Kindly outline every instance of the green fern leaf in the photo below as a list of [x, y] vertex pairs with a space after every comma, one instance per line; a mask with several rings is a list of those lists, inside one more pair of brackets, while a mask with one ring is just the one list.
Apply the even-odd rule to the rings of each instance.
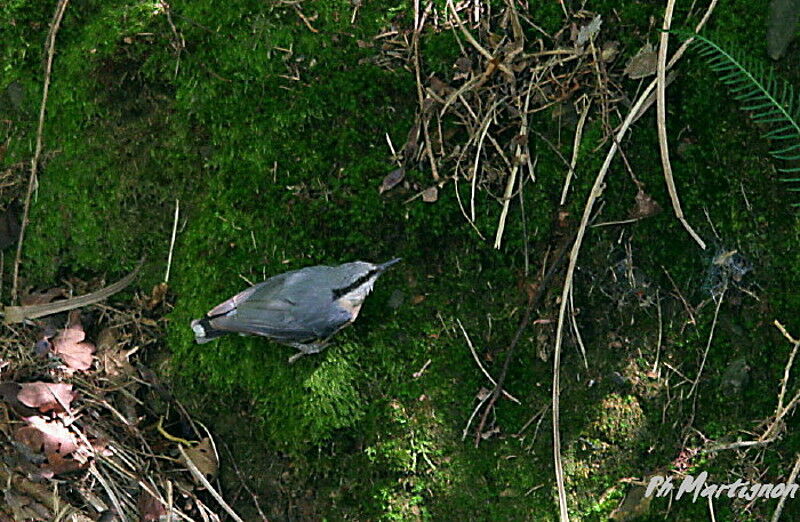
[[[800, 162], [800, 93], [796, 93], [792, 85], [785, 81], [776, 77], [773, 70], [739, 52], [726, 50], [716, 43], [701, 35], [683, 31], [672, 31], [685, 39], [694, 36], [693, 44], [699, 56], [705, 59], [710, 68], [720, 76], [720, 81], [725, 84], [730, 95], [739, 102], [742, 110], [748, 111], [754, 122], [769, 126], [769, 130], [763, 135], [774, 144], [769, 155], [782, 162]], [[778, 171], [784, 174], [800, 174], [800, 167], [781, 166]], [[800, 177], [785, 177], [780, 180], [791, 184], [800, 182]], [[790, 191], [800, 191], [799, 187], [789, 187]]]

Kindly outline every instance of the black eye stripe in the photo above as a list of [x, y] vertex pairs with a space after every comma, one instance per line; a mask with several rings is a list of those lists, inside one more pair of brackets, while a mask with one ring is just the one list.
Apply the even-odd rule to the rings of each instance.
[[361, 277], [349, 285], [343, 288], [339, 289], [335, 289], [332, 291], [334, 300], [338, 299], [364, 284], [364, 283], [368, 281], [376, 274], [380, 272], [379, 268], [371, 270], [365, 275]]

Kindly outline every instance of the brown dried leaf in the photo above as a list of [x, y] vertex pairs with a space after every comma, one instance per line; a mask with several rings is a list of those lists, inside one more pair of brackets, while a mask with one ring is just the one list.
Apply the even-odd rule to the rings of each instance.
[[631, 218], [643, 218], [652, 216], [661, 212], [661, 207], [651, 196], [640, 189], [635, 198], [636, 205], [631, 212]]
[[57, 297], [62, 297], [67, 296], [63, 288], [52, 288], [50, 289], [38, 292], [33, 292], [19, 298], [22, 306], [40, 305], [49, 303]]
[[154, 286], [152, 290], [151, 295], [145, 304], [145, 308], [149, 311], [151, 311], [164, 301], [167, 292], [169, 287], [167, 283], [162, 282]]
[[432, 203], [438, 201], [438, 189], [435, 185], [428, 188], [423, 191], [422, 196], [423, 201], [427, 203]]
[[30, 497], [8, 488], [3, 495], [5, 505], [8, 506], [13, 514], [13, 520], [51, 520], [53, 517], [52, 513], [43, 505]]
[[627, 493], [625, 497], [618, 507], [610, 514], [610, 519], [616, 521], [624, 521], [637, 519], [645, 515], [649, 512], [651, 502], [653, 496], [645, 496], [646, 488], [640, 485], [633, 485]]
[[417, 145], [420, 135], [421, 128], [418, 120], [409, 130], [406, 141], [403, 148], [403, 157], [407, 159], [411, 159], [416, 153], [418, 149]]
[[37, 408], [42, 412], [53, 410], [60, 412], [68, 410], [71, 403], [77, 394], [73, 392], [71, 384], [59, 383], [32, 382], [19, 384], [20, 390], [17, 395], [18, 400], [25, 405], [33, 408]]
[[453, 67], [459, 71], [463, 73], [469, 73], [472, 69], [472, 62], [470, 58], [466, 56], [460, 56], [455, 62]]
[[608, 63], [612, 62], [618, 53], [619, 49], [619, 43], [615, 41], [608, 41], [603, 45], [600, 56], [602, 61]]
[[216, 455], [212, 448], [211, 443], [209, 438], [204, 438], [196, 445], [185, 450], [186, 455], [204, 476], [210, 480], [214, 478], [218, 471], [218, 463]]
[[146, 490], [141, 490], [137, 505], [140, 517], [140, 521], [144, 522], [157, 521], [168, 514], [163, 503], [151, 495]]
[[379, 193], [383, 193], [393, 188], [397, 185], [404, 179], [405, 173], [405, 169], [401, 167], [392, 171], [385, 176], [379, 189]]
[[445, 96], [449, 94], [454, 91], [453, 87], [452, 87], [435, 76], [432, 76], [430, 80], [430, 86], [433, 91], [440, 96]]
[[95, 348], [93, 344], [85, 341], [85, 333], [80, 322], [76, 320], [71, 322], [70, 326], [60, 331], [52, 341], [54, 352], [59, 355], [70, 368], [78, 370], [85, 370], [89, 369], [92, 363], [92, 358]]
[[18, 384], [13, 382], [0, 383], [0, 398], [12, 407], [13, 410], [19, 415], [25, 417], [36, 415], [38, 410], [27, 407], [21, 402], [19, 400], [17, 396], [22, 387]]
[[640, 49], [636, 55], [629, 60], [623, 73], [633, 79], [638, 79], [646, 77], [656, 73], [658, 52], [649, 42]]
[[118, 337], [119, 333], [117, 329], [112, 327], [108, 327], [101, 330], [97, 337], [97, 346], [96, 357], [98, 361], [98, 368], [110, 377], [129, 376], [135, 374], [135, 369], [129, 360], [130, 352], [120, 345]]
[[487, 399], [491, 394], [491, 390], [488, 389], [484, 387], [481, 387], [476, 395], [476, 399], [480, 401], [483, 401]]
[[207, 437], [198, 443], [190, 448], [185, 448], [186, 456], [205, 477], [210, 480], [217, 476], [217, 472], [219, 469], [219, 465], [216, 454], [211, 446], [211, 440]]
[[47, 455], [47, 464], [43, 468], [44, 472], [49, 472], [55, 475], [65, 474], [82, 469], [86, 466], [86, 463], [82, 463], [72, 458], [65, 457], [58, 453], [52, 453]]
[[74, 434], [64, 425], [60, 419], [49, 421], [41, 417], [32, 417], [28, 419], [29, 425], [18, 429], [15, 435], [16, 440], [24, 444], [36, 452], [42, 452], [46, 455], [57, 453], [63, 456], [69, 455], [79, 448], [79, 443]]

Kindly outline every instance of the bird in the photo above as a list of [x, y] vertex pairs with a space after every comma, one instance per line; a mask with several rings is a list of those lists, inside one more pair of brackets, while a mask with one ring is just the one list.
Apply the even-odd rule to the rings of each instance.
[[288, 360], [293, 363], [302, 356], [318, 353], [327, 347], [330, 338], [342, 329], [355, 321], [367, 296], [371, 291], [375, 282], [387, 269], [402, 259], [396, 258], [381, 264], [357, 261], [334, 266], [317, 265], [287, 272], [274, 276], [239, 293], [214, 307], [201, 318], [190, 322], [197, 343], [202, 344], [229, 333], [248, 334], [262, 336], [281, 344], [293, 347], [300, 350]]

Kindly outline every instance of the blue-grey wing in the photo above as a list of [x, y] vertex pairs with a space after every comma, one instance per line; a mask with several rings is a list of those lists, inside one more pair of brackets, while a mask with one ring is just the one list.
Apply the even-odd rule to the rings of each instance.
[[[221, 330], [265, 336], [280, 342], [309, 342], [313, 340], [327, 338], [348, 322], [350, 318], [346, 311], [327, 301], [328, 297], [327, 293], [315, 292], [304, 271], [297, 271], [272, 278], [237, 295], [212, 310], [224, 314], [215, 317], [209, 312], [210, 322], [213, 327]], [[305, 292], [287, 292], [287, 288], [310, 288]], [[291, 294], [295, 300], [287, 297], [287, 293]]]

